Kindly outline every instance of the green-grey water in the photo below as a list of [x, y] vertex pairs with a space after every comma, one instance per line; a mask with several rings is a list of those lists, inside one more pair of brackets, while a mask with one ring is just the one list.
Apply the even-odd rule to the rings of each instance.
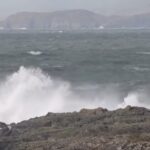
[[[150, 86], [150, 31], [144, 31], [140, 30], [132, 31], [123, 31], [118, 31], [87, 32], [79, 32], [75, 33], [71, 32], [57, 33], [0, 33], [0, 76], [1, 80], [0, 97], [3, 101], [2, 105], [5, 105], [5, 100], [9, 105], [10, 101], [17, 104], [19, 100], [22, 101], [21, 107], [26, 107], [26, 103], [30, 103], [33, 104], [33, 101], [39, 104], [36, 100], [41, 94], [46, 95], [44, 99], [41, 103], [52, 106], [45, 109], [44, 114], [47, 111], [67, 111], [77, 110], [82, 107], [105, 107], [112, 109], [125, 106], [129, 104], [148, 107], [150, 106], [149, 96]], [[45, 107], [44, 105], [42, 111], [34, 113], [31, 115], [24, 117], [26, 118], [37, 115], [43, 114], [43, 110]], [[62, 105], [59, 110], [55, 107], [61, 102], [57, 99], [63, 99]], [[53, 81], [52, 86], [45, 80], [50, 78]], [[0, 114], [2, 120], [4, 115], [8, 108]], [[49, 104], [48, 101], [53, 101], [56, 106], [52, 107], [53, 103]], [[21, 115], [18, 120], [25, 119]], [[10, 111], [14, 110], [15, 107], [10, 107]], [[62, 86], [66, 90], [60, 90]], [[10, 96], [4, 96], [4, 92]], [[80, 101], [82, 101], [83, 105], [80, 105]], [[45, 93], [42, 91], [48, 91]]]

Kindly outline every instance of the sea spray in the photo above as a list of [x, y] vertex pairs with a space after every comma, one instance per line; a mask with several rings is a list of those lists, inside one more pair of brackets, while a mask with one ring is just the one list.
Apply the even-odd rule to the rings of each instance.
[[50, 77], [45, 74], [39, 69], [35, 69], [33, 68], [27, 69], [23, 67], [20, 67], [19, 71], [13, 74], [7, 78], [5, 82], [1, 84], [0, 89], [0, 107], [1, 105], [0, 114], [0, 120], [8, 122], [14, 121], [18, 121], [29, 118], [33, 116], [37, 116], [47, 112], [50, 111], [54, 112], [61, 111], [62, 111], [64, 100], [68, 93], [69, 84], [65, 82], [62, 83], [53, 81]]
[[123, 94], [123, 93], [117, 85], [100, 85], [92, 86], [86, 85], [78, 87], [74, 87], [71, 83], [53, 78], [48, 75], [38, 68], [29, 68], [21, 67], [18, 71], [7, 77], [5, 81], [1, 82], [0, 87], [0, 121], [9, 123], [13, 122], [17, 122], [34, 117], [44, 115], [49, 112], [67, 112], [78, 111], [82, 108], [90, 108], [103, 107], [111, 110], [116, 109], [121, 107], [125, 107], [128, 105], [137, 106], [141, 106], [150, 107], [146, 103], [139, 101], [143, 98], [142, 93], [127, 93], [127, 95]]
[[140, 92], [142, 91], [137, 91], [139, 90], [131, 92], [122, 100], [124, 101], [120, 104], [118, 104], [118, 108], [124, 108], [129, 105], [132, 106], [143, 107], [150, 108], [150, 104], [149, 97], [150, 97], [149, 93], [145, 92], [147, 90]]

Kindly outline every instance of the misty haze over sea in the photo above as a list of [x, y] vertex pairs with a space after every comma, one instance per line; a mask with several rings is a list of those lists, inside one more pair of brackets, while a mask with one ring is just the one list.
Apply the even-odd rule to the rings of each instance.
[[0, 121], [10, 122], [19, 121], [33, 117], [43, 115], [49, 112], [62, 112], [77, 111], [84, 107], [88, 108], [103, 107], [112, 110], [129, 105], [146, 107], [150, 108], [149, 96], [150, 76], [150, 45], [149, 41], [150, 37], [150, 30], [120, 30], [116, 31], [112, 30], [104, 30], [97, 32], [57, 32], [39, 33], [35, 32], [29, 33], [0, 33], [0, 40], [0, 105], [3, 106], [0, 110]]

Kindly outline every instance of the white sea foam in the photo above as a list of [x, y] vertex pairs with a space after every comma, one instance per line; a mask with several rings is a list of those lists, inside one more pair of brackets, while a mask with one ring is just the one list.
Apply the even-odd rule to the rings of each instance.
[[137, 52], [137, 54], [148, 55], [150, 55], [150, 52], [146, 51], [148, 52], [144, 51], [146, 52], [142, 51], [144, 52]]
[[117, 87], [112, 85], [104, 86], [96, 86], [96, 88], [79, 88], [78, 90], [75, 88], [68, 82], [57, 80], [52, 78], [48, 75], [39, 70], [41, 69], [20, 67], [18, 71], [9, 76], [5, 81], [1, 82], [0, 87], [0, 120], [8, 123], [12, 122], [16, 122], [38, 116], [44, 115], [49, 112], [66, 112], [77, 111], [83, 108], [91, 108], [102, 107], [107, 108], [112, 110], [120, 107], [124, 107], [128, 105], [137, 106], [143, 106], [150, 107], [145, 103], [140, 102], [141, 94], [135, 93], [130, 94], [124, 98], [121, 93]]
[[143, 72], [150, 71], [150, 68], [146, 67], [142, 67], [129, 65], [130, 66], [125, 66], [124, 69], [127, 70], [135, 71], [139, 72]]
[[41, 55], [43, 53], [40, 51], [29, 51], [28, 54], [35, 55], [36, 56], [37, 55]]
[[132, 69], [136, 71], [140, 71], [138, 72], [142, 71], [140, 72], [146, 71], [150, 71], [150, 68], [142, 67], [144, 68], [140, 67], [133, 67]]

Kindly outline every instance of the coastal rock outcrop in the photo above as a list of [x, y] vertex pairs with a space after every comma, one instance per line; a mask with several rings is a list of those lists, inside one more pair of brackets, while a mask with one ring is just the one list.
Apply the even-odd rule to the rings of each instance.
[[120, 109], [113, 111], [109, 111], [106, 109], [101, 108], [95, 109], [83, 109], [79, 112], [67, 113], [49, 113], [45, 116], [32, 119], [15, 124], [7, 125], [3, 123], [0, 123], [1, 130], [0, 131], [0, 150], [48, 150], [96, 150], [150, 150], [150, 110], [143, 108], [133, 107], [129, 106], [124, 109]]

